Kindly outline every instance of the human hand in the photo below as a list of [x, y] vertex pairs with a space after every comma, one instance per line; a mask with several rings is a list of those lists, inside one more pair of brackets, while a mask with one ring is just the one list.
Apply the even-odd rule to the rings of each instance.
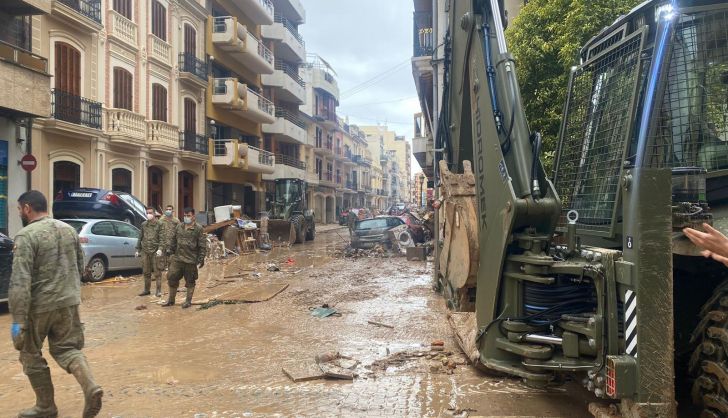
[[161, 257], [163, 253], [161, 249], [158, 249], [156, 252], [156, 256], [159, 257]]
[[702, 254], [707, 257], [711, 257], [719, 261], [712, 255], [716, 255], [724, 258], [728, 256], [728, 238], [720, 232], [706, 223], [704, 223], [703, 226], [705, 233], [691, 228], [684, 228], [683, 233], [698, 247], [708, 252], [708, 255]]
[[140, 255], [139, 251], [136, 251], [135, 253], [135, 257], [138, 258]]

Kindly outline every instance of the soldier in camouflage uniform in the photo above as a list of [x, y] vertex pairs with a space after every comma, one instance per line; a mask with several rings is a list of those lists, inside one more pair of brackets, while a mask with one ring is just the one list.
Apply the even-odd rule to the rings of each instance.
[[161, 271], [159, 268], [157, 258], [163, 256], [163, 243], [162, 226], [160, 222], [156, 219], [153, 208], [149, 207], [146, 210], [147, 221], [142, 223], [140, 234], [136, 248], [136, 257], [142, 256], [142, 264], [144, 279], [144, 291], [138, 295], [143, 296], [150, 295], [151, 281], [153, 275], [156, 283], [156, 292], [157, 296], [161, 296]]
[[[163, 215], [159, 221], [162, 227], [161, 231], [162, 247], [164, 249], [170, 248], [171, 238], [180, 222], [178, 218], [174, 216], [174, 207], [171, 205], [167, 205]], [[157, 257], [157, 267], [160, 273], [159, 281], [161, 281], [161, 273], [169, 267], [170, 261], [170, 257], [166, 256], [166, 251], [163, 251], [163, 255], [161, 257]], [[157, 297], [161, 296], [161, 288], [158, 288], [156, 295]]]
[[166, 307], [174, 305], [177, 291], [181, 278], [184, 277], [187, 290], [186, 299], [181, 308], [190, 308], [196, 281], [198, 274], [198, 268], [203, 268], [207, 247], [207, 241], [202, 227], [195, 222], [195, 210], [187, 207], [184, 211], [184, 223], [177, 226], [171, 240], [167, 252], [173, 254], [168, 276], [169, 298], [162, 306]]
[[54, 390], [48, 365], [41, 352], [45, 338], [49, 343], [49, 352], [61, 368], [74, 376], [83, 389], [85, 404], [82, 416], [86, 418], [94, 417], [101, 411], [103, 391], [94, 381], [88, 363], [82, 351], [84, 344], [83, 329], [79, 314], [81, 276], [84, 269], [84, 259], [78, 236], [75, 230], [67, 224], [50, 218], [47, 213], [47, 201], [41, 192], [29, 190], [18, 198], [18, 208], [24, 228], [16, 235], [12, 273], [9, 291], [9, 307], [13, 321], [11, 332], [14, 346], [20, 353], [20, 361], [36, 395], [36, 404], [33, 408], [20, 412], [19, 418], [57, 417], [57, 410], [54, 400]]

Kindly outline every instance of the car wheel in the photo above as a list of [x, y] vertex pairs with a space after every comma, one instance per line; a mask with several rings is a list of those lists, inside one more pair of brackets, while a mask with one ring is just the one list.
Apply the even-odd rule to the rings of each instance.
[[99, 256], [94, 256], [90, 261], [88, 265], [88, 272], [87, 277], [90, 282], [98, 282], [104, 279], [106, 275], [107, 271], [107, 266], [105, 260]]

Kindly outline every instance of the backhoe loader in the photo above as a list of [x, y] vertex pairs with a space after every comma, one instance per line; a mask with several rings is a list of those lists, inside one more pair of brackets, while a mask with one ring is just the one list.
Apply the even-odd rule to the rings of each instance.
[[539, 159], [542, 143], [537, 127], [528, 126], [518, 86], [515, 61], [506, 46], [502, 0], [450, 0], [449, 27], [445, 42], [445, 84], [435, 147], [439, 160], [439, 181], [445, 197], [442, 246], [439, 250], [441, 286], [455, 317], [461, 343], [471, 359], [482, 368], [522, 378], [529, 385], [545, 387], [568, 376], [577, 378], [595, 398], [589, 409], [596, 416], [653, 417], [694, 416], [728, 418], [728, 267], [702, 256], [681, 231], [685, 227], [701, 228], [707, 222], [726, 232], [728, 225], [728, 1], [646, 1], [597, 34], [583, 48], [571, 72], [553, 174], [547, 175]]

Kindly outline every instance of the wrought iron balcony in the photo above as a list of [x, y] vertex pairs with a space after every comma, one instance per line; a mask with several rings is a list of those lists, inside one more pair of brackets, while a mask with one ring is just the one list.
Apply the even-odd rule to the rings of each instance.
[[297, 27], [291, 22], [280, 14], [276, 12], [275, 14], [274, 21], [283, 25], [283, 26], [302, 46], [306, 46], [302, 36], [298, 31]]
[[101, 16], [101, 0], [57, 0], [61, 3], [73, 9], [82, 15], [87, 17], [93, 20], [98, 23], [102, 23]]
[[193, 54], [187, 53], [179, 53], [179, 67], [180, 71], [192, 74], [206, 82], [208, 74], [207, 68], [207, 64], [202, 60], [198, 58]]
[[199, 153], [199, 154], [208, 155], [208, 142], [206, 138], [202, 135], [197, 134], [196, 132], [186, 131], [180, 131], [179, 136], [179, 146], [181, 150]]
[[432, 12], [415, 12], [413, 21], [413, 56], [418, 57], [431, 56], [434, 51], [434, 35], [432, 22], [433, 18]]
[[56, 89], [51, 89], [51, 116], [55, 119], [64, 121], [96, 129], [101, 129], [102, 123], [102, 107], [101, 103], [97, 102]]
[[294, 157], [282, 154], [275, 154], [275, 160], [276, 164], [280, 164], [304, 170], [306, 169], [306, 163], [301, 161]]

